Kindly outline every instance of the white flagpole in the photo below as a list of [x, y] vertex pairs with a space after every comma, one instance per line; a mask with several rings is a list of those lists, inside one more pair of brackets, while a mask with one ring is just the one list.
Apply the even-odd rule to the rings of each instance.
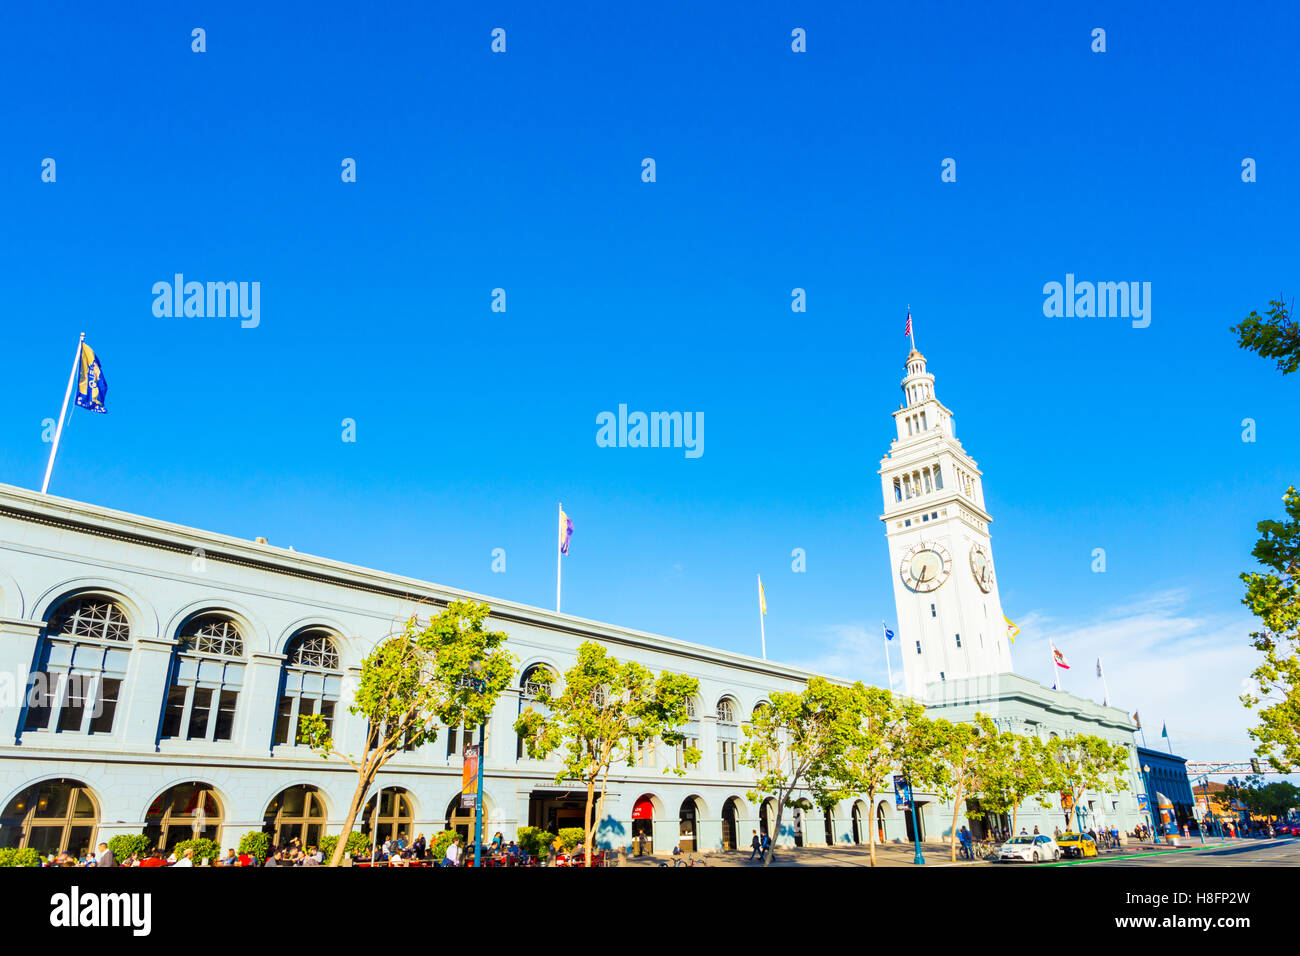
[[85, 335], [83, 331], [80, 336], [61, 410], [54, 440], [48, 461], [41, 490], [42, 495], [47, 492], [54, 462], [64, 425], [64, 420], [67, 414], [68, 406], [81, 356]]
[[1049, 646], [1051, 650], [1053, 681], [1053, 688], [1059, 691], [1063, 689], [1060, 684], [1059, 675], [1059, 668], [1056, 657], [1056, 651], [1054, 647], [1054, 643], [1049, 638]]
[[911, 342], [911, 346], [912, 350], [915, 350], [914, 330], [914, 321], [912, 318], [910, 311], [910, 303], [908, 306], [908, 320], [909, 335]]
[[561, 578], [562, 556], [561, 548], [563, 531], [560, 527], [560, 523], [563, 512], [562, 503], [559, 503], [557, 511], [557, 570], [556, 593], [556, 610], [559, 614], [561, 606]]
[[1104, 669], [1101, 664], [1099, 657], [1097, 664], [1098, 669], [1098, 673], [1102, 680], [1104, 696], [1103, 701], [1103, 706], [1109, 706], [1109, 699], [1108, 686], [1104, 674]]
[[766, 661], [765, 634], [765, 627], [763, 607], [764, 601], [761, 582], [761, 575], [756, 575], [758, 583], [759, 593], [760, 629], [762, 655], [762, 659]]
[[889, 641], [886, 633], [887, 629], [884, 621], [882, 618], [882, 639], [884, 640], [886, 655], [887, 666], [889, 682], [889, 689], [892, 695], [893, 690], [892, 665], [890, 661], [889, 648]]

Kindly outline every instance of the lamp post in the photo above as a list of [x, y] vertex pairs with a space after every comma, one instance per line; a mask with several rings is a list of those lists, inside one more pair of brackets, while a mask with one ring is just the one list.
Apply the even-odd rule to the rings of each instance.
[[[475, 868], [481, 868], [481, 847], [483, 804], [483, 786], [486, 726], [487, 721], [485, 718], [480, 725], [479, 744], [477, 758], [477, 774], [475, 800], [474, 861]], [[486, 682], [478, 675], [481, 671], [481, 663], [476, 661], [470, 666], [474, 675], [468, 679], [471, 687], [478, 694], [483, 694], [486, 689]]]
[[1141, 769], [1143, 771], [1144, 783], [1148, 799], [1148, 811], [1154, 826], [1153, 832], [1158, 840], [1160, 834], [1160, 827], [1156, 813], [1155, 800], [1152, 794], [1152, 789], [1149, 776], [1151, 769], [1149, 765], [1143, 764]]
[[914, 841], [914, 865], [925, 865], [919, 837], [919, 829], [915, 797], [909, 773], [905, 769], [904, 778], [907, 784], [909, 803], [913, 825]]

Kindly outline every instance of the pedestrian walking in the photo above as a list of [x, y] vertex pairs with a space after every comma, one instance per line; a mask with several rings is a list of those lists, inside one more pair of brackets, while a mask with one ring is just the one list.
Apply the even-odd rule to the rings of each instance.
[[752, 848], [751, 855], [747, 861], [753, 861], [755, 857], [761, 854], [762, 848], [762, 842], [758, 834], [757, 830], [754, 830], [751, 845]]

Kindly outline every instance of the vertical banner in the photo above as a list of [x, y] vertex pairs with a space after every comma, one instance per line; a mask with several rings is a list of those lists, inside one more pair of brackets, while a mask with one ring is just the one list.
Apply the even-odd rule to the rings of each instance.
[[910, 787], [904, 775], [894, 775], [893, 779], [895, 795], [895, 805], [897, 809], [906, 810], [911, 808], [911, 794]]
[[464, 749], [464, 758], [462, 776], [461, 808], [471, 809], [476, 806], [479, 752], [479, 745], [467, 745]]

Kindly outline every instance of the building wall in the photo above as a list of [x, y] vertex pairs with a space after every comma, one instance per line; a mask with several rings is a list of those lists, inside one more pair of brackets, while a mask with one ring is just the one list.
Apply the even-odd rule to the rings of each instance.
[[[89, 788], [98, 807], [98, 839], [141, 831], [152, 800], [172, 786], [197, 781], [214, 787], [222, 808], [221, 846], [233, 846], [244, 832], [261, 829], [267, 805], [283, 789], [302, 784], [318, 788], [326, 808], [326, 832], [338, 834], [355, 786], [355, 773], [343, 762], [323, 760], [299, 744], [274, 745], [272, 732], [287, 644], [303, 627], [323, 627], [336, 637], [344, 688], [333, 728], [342, 750], [359, 751], [365, 728], [346, 709], [347, 688], [369, 648], [409, 615], [461, 597], [487, 601], [494, 611], [490, 625], [507, 633], [521, 673], [535, 663], [561, 673], [574, 663], [579, 643], [602, 641], [615, 656], [696, 676], [701, 684], [698, 713], [702, 761], [684, 776], [663, 773], [672, 753], [660, 751], [653, 768], [617, 768], [611, 777], [599, 841], [607, 847], [631, 843], [633, 806], [646, 795], [655, 807], [654, 849], [664, 853], [677, 842], [679, 809], [689, 797], [697, 802], [698, 849], [721, 847], [724, 805], [734, 800], [737, 843], [743, 848], [759, 825], [760, 809], [745, 795], [752, 779], [743, 766], [731, 773], [718, 770], [717, 701], [730, 696], [742, 721], [774, 690], [797, 691], [812, 674], [784, 665], [491, 598], [0, 485], [0, 809], [31, 784], [55, 778], [77, 779]], [[25, 690], [48, 616], [61, 599], [81, 591], [110, 595], [125, 608], [131, 632], [122, 690], [111, 734], [22, 731]], [[178, 628], [201, 611], [219, 611], [236, 619], [244, 639], [244, 672], [231, 741], [214, 743], [159, 738]], [[555, 788], [556, 763], [517, 758], [513, 723], [522, 705], [518, 685], [501, 696], [489, 724], [485, 766], [486, 832], [510, 839], [528, 822], [529, 794]], [[413, 833], [438, 833], [460, 788], [461, 757], [447, 754], [444, 730], [437, 741], [391, 760], [377, 784], [406, 789], [414, 805]], [[864, 797], [842, 801], [833, 811], [833, 841], [852, 843], [854, 806], [861, 814], [860, 840], [876, 819]], [[940, 840], [951, 830], [951, 807], [920, 793], [924, 836]], [[905, 840], [904, 819], [887, 792], [875, 801], [884, 811], [886, 841]], [[820, 809], [801, 813], [800, 839], [808, 846], [827, 842]], [[795, 842], [795, 815], [787, 808], [778, 843]], [[1025, 721], [1031, 720], [1035, 704], [1025, 703]]]
[[[261, 829], [268, 802], [287, 787], [304, 784], [319, 788], [328, 814], [327, 832], [339, 832], [355, 786], [355, 773], [343, 762], [323, 760], [299, 744], [274, 745], [272, 732], [287, 644], [303, 627], [326, 628], [336, 639], [344, 685], [333, 728], [341, 750], [358, 752], [365, 725], [346, 711], [347, 686], [370, 647], [409, 615], [461, 597], [484, 599], [493, 607], [492, 626], [506, 632], [520, 673], [536, 663], [561, 673], [574, 663], [578, 645], [589, 638], [605, 643], [615, 656], [694, 675], [700, 680], [698, 715], [702, 761], [682, 778], [663, 771], [673, 754], [661, 746], [653, 768], [617, 768], [611, 777], [601, 843], [613, 846], [630, 843], [633, 805], [647, 795], [655, 806], [654, 849], [664, 852], [677, 842], [679, 811], [686, 798], [696, 799], [699, 849], [721, 847], [723, 804], [735, 801], [737, 839], [742, 846], [759, 826], [759, 810], [745, 795], [752, 780], [743, 766], [730, 773], [718, 770], [716, 702], [730, 696], [742, 721], [774, 690], [797, 690], [812, 674], [778, 664], [358, 568], [288, 551], [0, 486], [0, 672], [5, 682], [0, 719], [0, 808], [33, 783], [62, 776], [89, 786], [98, 806], [99, 838], [141, 830], [150, 803], [172, 785], [198, 781], [214, 787], [223, 810], [222, 846], [233, 845], [244, 832]], [[103, 593], [122, 605], [130, 621], [131, 637], [125, 676], [112, 731], [106, 735], [23, 730], [23, 698], [48, 616], [63, 598], [79, 592]], [[208, 611], [226, 613], [237, 622], [244, 640], [244, 672], [231, 741], [197, 742], [159, 737], [178, 629], [196, 613]], [[528, 821], [529, 794], [535, 789], [553, 789], [557, 763], [517, 758], [513, 722], [523, 706], [518, 685], [502, 695], [489, 722], [485, 766], [486, 831], [510, 837]], [[435, 742], [391, 760], [378, 784], [408, 790], [414, 805], [414, 832], [437, 833], [460, 789], [461, 757], [447, 754], [444, 730]], [[852, 840], [852, 800], [836, 809], [836, 840]], [[804, 827], [805, 843], [826, 842], [819, 810]], [[792, 816], [786, 811], [781, 842], [793, 842]]]

